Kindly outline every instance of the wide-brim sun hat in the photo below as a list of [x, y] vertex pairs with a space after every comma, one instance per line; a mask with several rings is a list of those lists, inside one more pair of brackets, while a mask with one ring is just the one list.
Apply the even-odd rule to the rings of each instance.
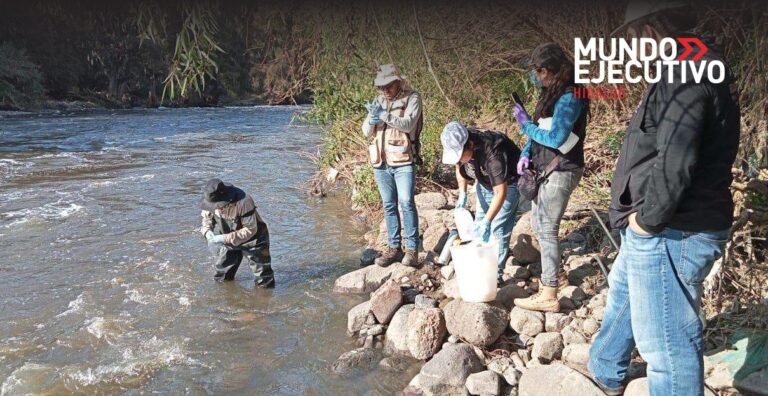
[[395, 81], [406, 79], [400, 72], [398, 68], [393, 64], [385, 64], [379, 66], [376, 77], [374, 80], [373, 85], [377, 87], [382, 87], [386, 86]]
[[445, 126], [441, 134], [441, 142], [443, 147], [442, 162], [448, 165], [453, 165], [458, 164], [463, 153], [464, 146], [468, 138], [468, 130], [460, 122], [452, 121]]
[[208, 210], [221, 208], [234, 201], [238, 200], [242, 190], [229, 183], [226, 183], [216, 177], [206, 182], [206, 184], [202, 187], [203, 197], [201, 205], [202, 208]]

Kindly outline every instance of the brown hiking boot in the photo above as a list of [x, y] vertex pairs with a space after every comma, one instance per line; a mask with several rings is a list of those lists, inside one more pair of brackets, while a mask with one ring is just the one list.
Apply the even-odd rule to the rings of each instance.
[[381, 267], [386, 267], [393, 263], [401, 260], [403, 256], [403, 252], [399, 247], [397, 248], [387, 247], [382, 253], [380, 257], [376, 258], [375, 264]]
[[402, 260], [402, 264], [406, 266], [415, 267], [419, 266], [418, 265], [418, 254], [416, 250], [412, 249], [408, 249], [406, 248], [405, 252], [404, 257]]
[[560, 306], [557, 295], [558, 288], [540, 285], [537, 293], [527, 298], [522, 298], [514, 299], [514, 305], [521, 308], [535, 311], [550, 312], [557, 312], [560, 310]]

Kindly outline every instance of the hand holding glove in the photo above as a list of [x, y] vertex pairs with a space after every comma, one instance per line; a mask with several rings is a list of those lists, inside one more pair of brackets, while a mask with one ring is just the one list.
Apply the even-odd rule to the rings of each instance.
[[462, 191], [460, 191], [458, 195], [458, 198], [456, 203], [455, 208], [466, 208], [467, 200], [467, 193]]
[[484, 218], [475, 223], [474, 231], [478, 238], [480, 238], [484, 243], [488, 243], [490, 239], [491, 229], [491, 222]]
[[512, 111], [514, 116], [522, 128], [526, 122], [531, 122], [531, 118], [523, 106], [517, 103], [513, 106]]
[[216, 235], [209, 239], [210, 244], [211, 243], [224, 244], [225, 242], [224, 235]]
[[210, 241], [215, 235], [212, 230], [208, 230], [205, 234], [205, 236], [206, 240]]
[[380, 103], [376, 100], [375, 100], [365, 106], [368, 111], [370, 125], [375, 125], [381, 122], [381, 116], [384, 110]]
[[517, 164], [517, 171], [518, 175], [522, 175], [526, 169], [530, 168], [530, 161], [528, 157], [522, 156], [521, 156]]

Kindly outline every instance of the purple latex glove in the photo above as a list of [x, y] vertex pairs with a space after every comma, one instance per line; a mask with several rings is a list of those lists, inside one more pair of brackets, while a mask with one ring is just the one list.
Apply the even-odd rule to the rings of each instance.
[[517, 164], [517, 171], [518, 175], [522, 175], [523, 174], [525, 169], [528, 169], [530, 165], [530, 161], [528, 157], [522, 156], [519, 160]]
[[513, 107], [512, 111], [514, 116], [522, 128], [524, 124], [531, 121], [531, 119], [529, 115], [525, 109], [522, 105], [516, 103]]

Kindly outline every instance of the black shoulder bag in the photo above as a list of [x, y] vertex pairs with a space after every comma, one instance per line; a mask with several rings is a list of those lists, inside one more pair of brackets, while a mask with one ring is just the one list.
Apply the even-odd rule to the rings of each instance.
[[557, 155], [546, 167], [541, 175], [537, 175], [536, 169], [525, 169], [523, 173], [518, 180], [518, 190], [522, 196], [531, 201], [535, 201], [537, 197], [540, 184], [547, 179], [560, 163], [561, 156]]

